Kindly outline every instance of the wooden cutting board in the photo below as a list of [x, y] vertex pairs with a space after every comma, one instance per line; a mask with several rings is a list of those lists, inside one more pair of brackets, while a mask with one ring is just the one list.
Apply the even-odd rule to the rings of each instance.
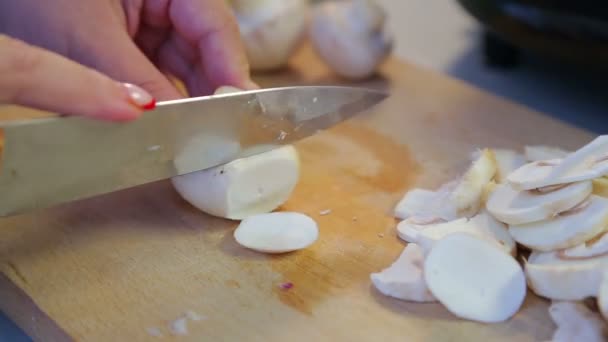
[[[411, 187], [434, 187], [458, 175], [467, 165], [470, 152], [477, 147], [521, 147], [525, 144], [549, 144], [573, 149], [593, 138], [590, 134], [486, 93], [460, 82], [391, 58], [376, 77], [363, 85], [389, 90], [393, 96], [371, 112], [297, 144], [303, 162], [301, 180], [290, 200], [281, 209], [308, 213], [320, 223], [320, 238], [311, 248], [286, 255], [272, 257], [241, 249], [231, 236], [237, 223], [208, 216], [190, 207], [174, 191], [169, 182], [164, 181], [31, 214], [0, 220], [0, 308], [36, 340], [53, 341], [238, 341], [535, 341], [549, 338], [554, 328], [547, 314], [547, 302], [529, 294], [522, 310], [509, 323], [488, 325], [456, 319], [440, 305], [408, 303], [379, 295], [370, 284], [369, 274], [390, 265], [405, 245], [397, 239], [391, 212], [396, 201]], [[262, 86], [339, 83], [306, 47], [293, 60], [289, 71], [256, 77]], [[202, 320], [187, 320], [187, 335], [173, 335], [171, 325], [188, 312], [196, 313]], [[289, 291], [279, 287], [286, 281], [295, 284]], [[318, 213], [328, 208], [332, 213], [322, 216]]]

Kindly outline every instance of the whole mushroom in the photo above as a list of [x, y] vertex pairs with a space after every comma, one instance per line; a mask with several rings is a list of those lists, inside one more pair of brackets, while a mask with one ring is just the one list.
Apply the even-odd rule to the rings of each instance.
[[393, 47], [393, 41], [385, 27], [386, 15], [384, 9], [371, 0], [336, 0], [317, 3], [313, 8], [309, 30], [309, 36], [314, 49], [325, 63], [335, 72], [342, 77], [355, 80], [370, 77], [390, 53]]
[[235, 14], [243, 40], [251, 70], [256, 71], [267, 71], [279, 69], [285, 66], [301, 42], [305, 32], [308, 6], [308, 0], [231, 0], [230, 4]]

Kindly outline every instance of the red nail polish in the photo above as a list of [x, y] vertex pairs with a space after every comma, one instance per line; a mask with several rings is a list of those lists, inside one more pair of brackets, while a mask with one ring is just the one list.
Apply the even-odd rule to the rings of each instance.
[[145, 110], [152, 110], [156, 107], [156, 103], [155, 99], [151, 99], [153, 100], [148, 103], [141, 107]]

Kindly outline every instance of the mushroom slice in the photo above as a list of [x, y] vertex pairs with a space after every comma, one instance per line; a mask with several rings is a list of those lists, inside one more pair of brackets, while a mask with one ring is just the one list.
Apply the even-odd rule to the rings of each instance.
[[377, 273], [372, 273], [370, 277], [373, 284], [378, 291], [384, 295], [408, 301], [421, 302], [434, 302], [436, 300], [427, 288], [424, 278], [422, 269], [424, 261], [422, 250], [417, 244], [408, 244], [403, 251], [397, 260], [387, 268]]
[[605, 232], [586, 242], [578, 245], [574, 247], [558, 251], [560, 258], [565, 259], [577, 260], [594, 258], [600, 256], [608, 255], [608, 234]]
[[292, 212], [275, 212], [271, 213], [261, 214], [246, 217], [239, 225], [234, 233], [235, 240], [241, 245], [247, 248], [258, 251], [268, 253], [283, 253], [297, 250], [305, 248], [314, 243], [318, 238], [318, 228], [316, 222], [308, 216], [300, 213]]
[[401, 219], [407, 219], [407, 218], [424, 212], [428, 207], [432, 205], [433, 201], [437, 198], [436, 192], [428, 190], [422, 189], [412, 189], [407, 192], [403, 198], [399, 201], [394, 210], [394, 216]]
[[525, 146], [524, 151], [525, 159], [530, 162], [540, 161], [552, 159], [561, 159], [566, 157], [570, 152], [556, 147], [552, 147], [543, 145], [532, 145], [530, 146]]
[[466, 233], [456, 233], [439, 240], [431, 250], [425, 260], [424, 267], [424, 277], [431, 292], [450, 312], [459, 317], [481, 322], [502, 322], [514, 315], [522, 305], [526, 294], [526, 281], [522, 269], [514, 258], [505, 253], [494, 244], [487, 241]]
[[424, 225], [419, 225], [413, 224], [407, 221], [403, 221], [397, 226], [398, 236], [406, 241], [419, 244], [426, 255], [438, 241], [451, 234], [458, 233], [468, 233], [491, 242], [509, 254], [513, 255], [516, 250], [516, 243], [509, 234], [506, 226], [496, 220], [486, 212], [482, 211], [477, 215], [470, 219], [462, 218], [448, 222]]
[[572, 342], [576, 341], [595, 342], [600, 342], [608, 340], [608, 332], [604, 323], [599, 317], [582, 303], [569, 301], [553, 301], [549, 308], [549, 314], [557, 327], [552, 338], [551, 342]]
[[429, 220], [439, 219], [447, 221], [457, 218], [456, 210], [453, 204], [450, 200], [450, 196], [453, 190], [458, 184], [455, 180], [442, 185], [437, 191], [433, 191], [421, 189], [415, 189], [408, 191], [396, 206], [394, 210], [394, 215], [398, 218], [403, 219], [407, 219], [412, 217], [425, 218], [425, 220]]
[[549, 219], [562, 212], [569, 210], [587, 198], [592, 193], [592, 185], [591, 181], [585, 181], [583, 182], [573, 183], [550, 192], [542, 193], [544, 192], [534, 190], [528, 191], [517, 191], [509, 184], [501, 184], [496, 187], [495, 191], [491, 194], [486, 206], [489, 212], [499, 220], [508, 224], [516, 225], [534, 222]]
[[536, 222], [519, 225], [513, 225], [509, 226], [509, 232], [516, 242], [535, 250], [542, 251], [549, 251], [573, 247], [586, 241], [602, 233], [606, 228], [608, 224], [608, 199], [592, 195], [584, 203], [568, 211], [562, 213], [550, 220]]
[[527, 163], [523, 155], [515, 151], [506, 149], [493, 149], [493, 150], [497, 164], [497, 171], [495, 177], [495, 181], [499, 184], [505, 183], [509, 174], [520, 167]]
[[608, 270], [604, 270], [601, 283], [600, 284], [597, 296], [597, 304], [600, 312], [604, 319], [608, 321]]
[[602, 256], [584, 260], [574, 260], [561, 258], [558, 251], [540, 253], [538, 252], [533, 252], [525, 266], [525, 271], [530, 287], [537, 295], [551, 299], [558, 300], [582, 300], [588, 297], [596, 296], [602, 279], [602, 274], [608, 263], [608, 256]]
[[458, 184], [451, 194], [451, 200], [454, 205], [459, 216], [473, 216], [478, 212], [482, 204], [482, 199], [486, 185], [494, 178], [497, 170], [497, 165], [494, 153], [490, 149], [485, 149], [480, 152], [479, 157], [472, 164], [460, 180]]
[[608, 173], [608, 135], [598, 137], [585, 146], [562, 159], [555, 159], [547, 161], [537, 161], [523, 166], [509, 175], [508, 181], [512, 183], [516, 189], [529, 190], [542, 187], [579, 181], [588, 180], [602, 176]]

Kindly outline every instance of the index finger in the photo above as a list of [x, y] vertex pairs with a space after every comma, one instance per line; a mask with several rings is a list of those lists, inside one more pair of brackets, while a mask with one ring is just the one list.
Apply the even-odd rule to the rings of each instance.
[[225, 85], [229, 85], [244, 89], [258, 88], [250, 79], [249, 66], [244, 46], [242, 42], [237, 21], [229, 6], [225, 0], [192, 0], [188, 1], [172, 1], [169, 10], [169, 15], [176, 31], [199, 50], [202, 65], [207, 79], [215, 88]]

